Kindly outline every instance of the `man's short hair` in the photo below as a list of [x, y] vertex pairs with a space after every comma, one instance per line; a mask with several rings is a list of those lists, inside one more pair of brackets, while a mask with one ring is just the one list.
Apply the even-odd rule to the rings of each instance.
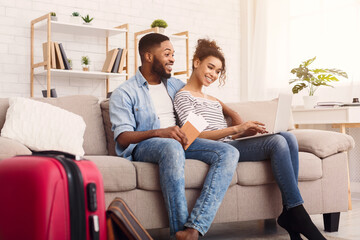
[[139, 42], [139, 53], [142, 59], [144, 54], [149, 51], [150, 51], [151, 48], [160, 46], [161, 43], [170, 39], [166, 36], [162, 34], [156, 33], [151, 33], [142, 37]]

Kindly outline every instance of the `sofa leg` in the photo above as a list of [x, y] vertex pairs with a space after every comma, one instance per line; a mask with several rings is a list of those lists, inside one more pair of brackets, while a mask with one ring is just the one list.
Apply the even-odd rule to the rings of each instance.
[[323, 219], [325, 231], [330, 232], [336, 232], [338, 231], [340, 216], [340, 212], [334, 212], [336, 213], [331, 213], [323, 214]]

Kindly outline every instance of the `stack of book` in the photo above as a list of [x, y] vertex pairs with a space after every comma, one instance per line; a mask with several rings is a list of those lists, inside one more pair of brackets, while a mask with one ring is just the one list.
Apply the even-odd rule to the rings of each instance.
[[[64, 49], [62, 43], [52, 42], [50, 42], [50, 67], [54, 69], [63, 69], [70, 70], [71, 68]], [[48, 42], [44, 42], [46, 43], [43, 43], [43, 57], [45, 62], [47, 62], [47, 52]], [[44, 70], [48, 67], [44, 66]]]
[[344, 103], [342, 102], [334, 102], [330, 101], [328, 102], [318, 102], [317, 105], [313, 106], [316, 108], [326, 108], [339, 107], [343, 106]]
[[116, 48], [109, 51], [108, 52], [106, 56], [106, 59], [103, 66], [102, 71], [102, 72], [115, 73], [121, 73], [124, 69], [124, 65], [126, 57], [127, 51], [127, 49], [117, 48]]
[[316, 106], [314, 107], [317, 108], [327, 108], [344, 107], [348, 107], [355, 106], [353, 107], [357, 106], [356, 107], [360, 106], [360, 103], [358, 102], [347, 103], [345, 102], [318, 102]]

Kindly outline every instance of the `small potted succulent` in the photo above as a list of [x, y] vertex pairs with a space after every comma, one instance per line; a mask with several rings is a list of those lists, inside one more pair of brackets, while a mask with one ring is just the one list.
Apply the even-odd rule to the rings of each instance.
[[80, 24], [81, 22], [81, 18], [79, 12], [73, 12], [70, 18], [71, 22], [76, 24]]
[[89, 71], [89, 68], [90, 60], [88, 56], [82, 56], [81, 61], [81, 63], [83, 67], [83, 71]]
[[151, 25], [151, 29], [152, 28], [158, 27], [159, 28], [159, 32], [162, 33], [164, 33], [164, 30], [168, 25], [165, 20], [159, 19], [157, 19], [153, 21]]
[[50, 12], [51, 20], [53, 21], [57, 21], [58, 20], [55, 12]]
[[70, 69], [68, 70], [72, 70], [73, 64], [72, 63], [72, 59], [68, 58], [69, 66], [70, 64]]
[[91, 21], [95, 18], [90, 18], [89, 14], [88, 14], [84, 17], [83, 15], [82, 18], [84, 22], [83, 24], [90, 25], [91, 25]]

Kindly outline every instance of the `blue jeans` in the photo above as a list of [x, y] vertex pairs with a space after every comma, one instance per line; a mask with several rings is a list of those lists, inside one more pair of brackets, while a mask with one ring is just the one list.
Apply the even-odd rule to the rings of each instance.
[[[199, 138], [194, 141], [185, 152], [180, 142], [173, 139], [165, 138], [152, 138], [139, 142], [133, 152], [133, 157], [134, 161], [157, 163], [159, 166], [160, 183], [169, 216], [170, 234], [172, 237], [178, 231], [183, 230], [184, 226], [193, 228], [198, 230], [202, 236], [207, 232], [212, 222], [221, 203], [231, 181], [237, 165], [239, 157], [239, 152], [233, 147], [225, 143]], [[199, 160], [208, 164], [210, 167], [207, 175], [200, 195], [196, 202], [189, 216], [185, 194], [184, 166], [186, 158]]]
[[239, 141], [232, 141], [228, 143], [238, 149], [240, 155], [239, 162], [246, 161], [262, 161], [270, 158], [271, 162], [272, 172], [276, 182], [278, 185], [282, 195], [283, 205], [288, 209], [302, 204], [303, 202], [298, 186], [298, 171], [299, 167], [298, 146], [296, 138], [292, 133], [286, 132], [281, 132], [281, 133], [273, 135], [256, 138], [252, 138]]

